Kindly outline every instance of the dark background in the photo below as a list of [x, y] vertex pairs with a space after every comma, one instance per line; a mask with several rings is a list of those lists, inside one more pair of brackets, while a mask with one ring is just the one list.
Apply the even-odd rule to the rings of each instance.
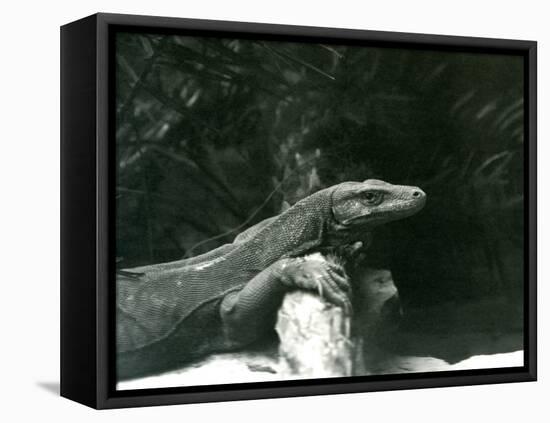
[[[116, 73], [117, 141], [117, 255], [120, 267], [167, 261], [198, 254], [230, 241], [245, 228], [279, 212], [284, 201], [291, 204], [318, 189], [348, 180], [382, 179], [392, 183], [418, 185], [428, 194], [428, 204], [420, 214], [377, 231], [367, 265], [391, 269], [406, 311], [405, 332], [452, 329], [456, 332], [496, 337], [522, 330], [523, 296], [523, 206], [524, 112], [523, 57], [506, 55], [262, 41], [124, 33], [117, 35]], [[512, 348], [499, 345], [498, 351]]]

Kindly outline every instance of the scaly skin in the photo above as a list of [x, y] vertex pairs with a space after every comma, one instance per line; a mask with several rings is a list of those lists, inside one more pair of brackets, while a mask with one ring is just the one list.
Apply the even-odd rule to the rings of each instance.
[[117, 277], [117, 377], [122, 379], [146, 375], [172, 369], [189, 360], [205, 354], [238, 348], [253, 342], [273, 328], [276, 313], [286, 292], [291, 289], [306, 289], [319, 290], [328, 300], [350, 312], [349, 287], [338, 266], [334, 266], [325, 261], [304, 261], [301, 256], [307, 253], [324, 249], [344, 247], [367, 238], [374, 227], [412, 215], [423, 207], [426, 195], [417, 187], [393, 185], [375, 179], [362, 182], [346, 182], [322, 190], [300, 201], [281, 214], [266, 220], [240, 234], [232, 244], [228, 244], [201, 256], [174, 262], [127, 269]]

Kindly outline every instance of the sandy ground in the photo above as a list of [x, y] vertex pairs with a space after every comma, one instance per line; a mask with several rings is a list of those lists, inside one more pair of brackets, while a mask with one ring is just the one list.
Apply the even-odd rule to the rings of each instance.
[[[193, 365], [171, 372], [155, 376], [117, 383], [117, 389], [120, 390], [219, 384], [288, 380], [288, 377], [281, 378], [277, 373], [277, 361], [264, 355], [248, 353], [229, 353], [215, 355]], [[511, 367], [523, 366], [523, 351], [519, 350], [514, 352], [485, 355], [476, 355], [451, 365], [442, 359], [426, 356], [391, 356], [381, 364], [377, 374], [388, 374], [422, 372], [435, 372], [440, 371]]]

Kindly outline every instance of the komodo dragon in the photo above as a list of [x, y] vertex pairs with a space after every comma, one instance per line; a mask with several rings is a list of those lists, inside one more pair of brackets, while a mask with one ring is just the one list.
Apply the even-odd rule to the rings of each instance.
[[117, 310], [116, 317], [117, 379], [121, 380], [149, 375], [177, 368], [183, 364], [211, 353], [233, 350], [247, 345], [273, 330], [276, 314], [285, 293], [290, 289], [318, 290], [329, 301], [351, 312], [350, 288], [339, 267], [333, 266], [328, 261], [307, 261], [302, 258], [305, 254], [324, 248], [350, 245], [367, 237], [375, 226], [413, 215], [425, 205], [426, 194], [417, 187], [394, 185], [378, 180], [367, 180], [363, 182], [344, 182], [319, 191], [301, 200], [284, 212], [261, 222], [238, 235], [234, 241], [197, 257], [166, 263], [127, 269], [117, 275]]

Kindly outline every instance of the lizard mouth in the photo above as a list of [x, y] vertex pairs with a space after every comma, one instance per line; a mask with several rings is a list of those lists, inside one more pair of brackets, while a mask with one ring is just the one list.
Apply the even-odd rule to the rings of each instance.
[[398, 207], [394, 207], [390, 210], [383, 210], [379, 212], [365, 214], [350, 218], [339, 223], [346, 227], [375, 226], [381, 223], [402, 219], [413, 215], [420, 211], [425, 206], [426, 200], [424, 196], [402, 205]]

